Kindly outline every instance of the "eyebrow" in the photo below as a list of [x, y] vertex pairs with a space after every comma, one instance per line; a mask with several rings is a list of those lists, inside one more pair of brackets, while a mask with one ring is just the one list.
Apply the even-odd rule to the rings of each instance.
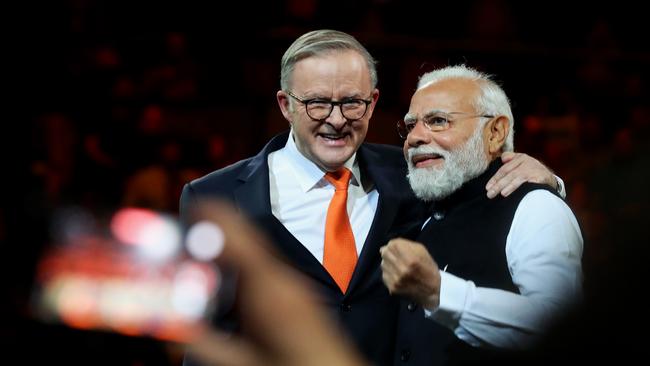
[[[435, 109], [427, 111], [422, 118], [424, 119], [428, 118], [437, 114], [450, 114], [447, 112], [442, 110], [436, 109]], [[414, 114], [407, 113], [404, 118], [405, 123], [406, 122], [411, 122], [415, 120], [417, 120], [417, 116], [413, 115]]]
[[403, 120], [406, 122], [411, 122], [417, 119], [417, 117], [415, 115], [408, 113], [404, 116]]
[[368, 95], [361, 92], [357, 92], [345, 98], [352, 99], [361, 99], [372, 98], [372, 92]]
[[[301, 98], [306, 99], [312, 99], [325, 100], [332, 101], [335, 100], [328, 96], [324, 96], [323, 94], [317, 93], [307, 93]], [[363, 100], [364, 98], [361, 92], [356, 92], [349, 95], [347, 95], [337, 100], [338, 101], [354, 99], [361, 99]]]
[[449, 112], [442, 110], [437, 109], [433, 109], [425, 113], [422, 118], [425, 119], [432, 116], [439, 114], [449, 114]]

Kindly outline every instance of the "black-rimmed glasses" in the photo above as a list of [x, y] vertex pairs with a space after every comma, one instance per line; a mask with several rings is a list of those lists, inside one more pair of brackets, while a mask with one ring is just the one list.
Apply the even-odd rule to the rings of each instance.
[[343, 117], [350, 121], [355, 121], [364, 117], [367, 111], [367, 107], [373, 100], [368, 100], [352, 98], [347, 98], [339, 101], [335, 101], [317, 98], [309, 99], [301, 99], [287, 90], [286, 93], [299, 102], [305, 105], [306, 113], [312, 119], [321, 122], [325, 121], [332, 113], [334, 106], [339, 106]]
[[[421, 120], [428, 129], [433, 132], [443, 131], [449, 128], [451, 122], [462, 119], [482, 117], [480, 118], [494, 118], [494, 115], [476, 114], [471, 114], [463, 112], [446, 112], [436, 111], [425, 115]], [[397, 122], [397, 130], [399, 135], [402, 139], [406, 139], [408, 135], [414, 128], [419, 118], [408, 118], [408, 117]], [[455, 115], [465, 115], [462, 117], [455, 117]]]

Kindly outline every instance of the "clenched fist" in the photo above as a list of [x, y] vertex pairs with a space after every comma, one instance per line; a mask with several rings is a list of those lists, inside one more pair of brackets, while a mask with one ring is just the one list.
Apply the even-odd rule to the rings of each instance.
[[403, 295], [414, 300], [424, 307], [434, 309], [439, 305], [440, 287], [440, 275], [438, 266], [427, 250], [422, 244], [401, 238], [397, 238], [390, 241], [380, 249], [382, 260], [381, 264], [383, 281], [391, 294]]

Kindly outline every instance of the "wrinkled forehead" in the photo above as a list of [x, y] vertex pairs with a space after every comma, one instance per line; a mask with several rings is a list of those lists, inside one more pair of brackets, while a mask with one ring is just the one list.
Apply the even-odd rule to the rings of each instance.
[[302, 59], [295, 64], [291, 74], [293, 82], [334, 81], [360, 84], [366, 88], [371, 86], [371, 74], [365, 59], [361, 54], [353, 50], [334, 50], [310, 56]]
[[440, 111], [446, 113], [456, 112], [475, 113], [475, 103], [480, 92], [479, 84], [471, 79], [455, 78], [435, 82], [417, 90], [412, 97], [407, 116], [417, 116], [421, 117], [433, 111]]

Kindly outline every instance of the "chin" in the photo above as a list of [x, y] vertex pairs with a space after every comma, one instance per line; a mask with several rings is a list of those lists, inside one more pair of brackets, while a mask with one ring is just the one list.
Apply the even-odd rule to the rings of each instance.
[[324, 162], [324, 165], [327, 169], [332, 171], [337, 170], [345, 165], [345, 162], [348, 160], [346, 159], [342, 160], [336, 160], [332, 161], [332, 160]]
[[344, 147], [346, 148], [329, 149], [323, 153], [318, 155], [318, 159], [322, 162], [332, 165], [342, 165], [354, 154], [354, 149], [350, 147]]

